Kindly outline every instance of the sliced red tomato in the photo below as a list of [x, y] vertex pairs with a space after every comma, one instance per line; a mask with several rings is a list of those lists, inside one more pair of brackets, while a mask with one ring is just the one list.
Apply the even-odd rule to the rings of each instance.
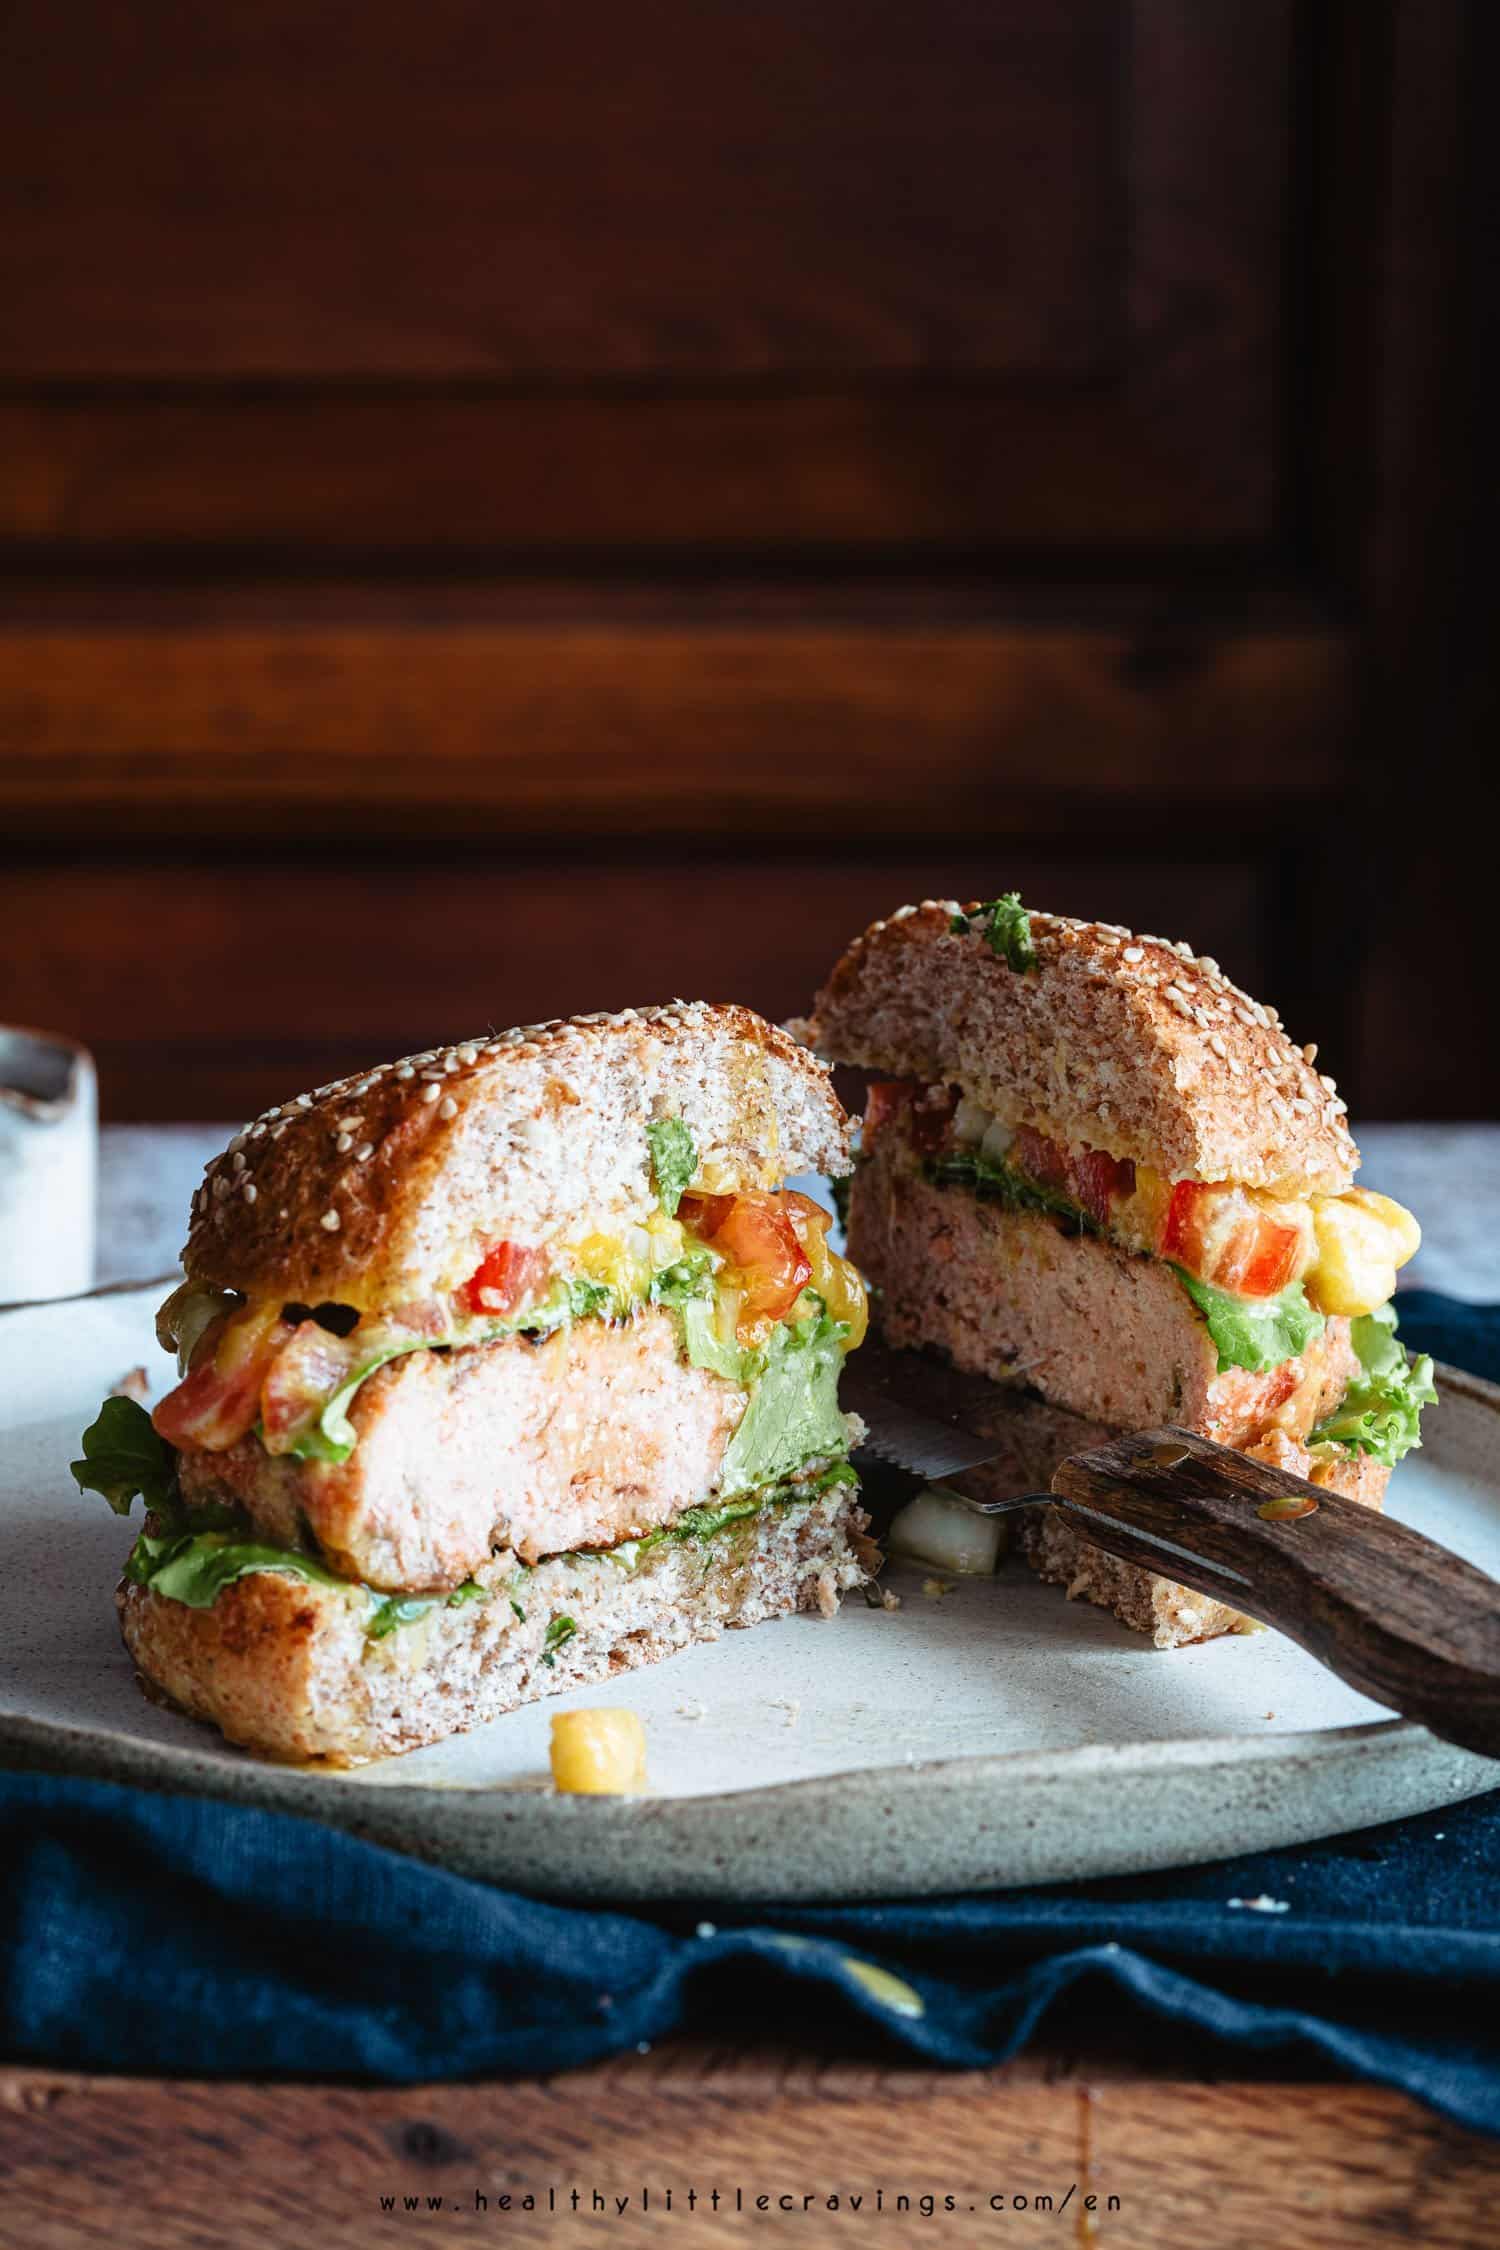
[[1251, 1296], [1275, 1296], [1285, 1289], [1296, 1276], [1302, 1258], [1303, 1236], [1298, 1227], [1279, 1224], [1265, 1214], [1260, 1214], [1253, 1232], [1253, 1242], [1246, 1249], [1235, 1286], [1241, 1293]]
[[744, 1289], [740, 1310], [741, 1325], [757, 1319], [780, 1320], [789, 1313], [813, 1272], [782, 1196], [770, 1192], [749, 1191], [726, 1197], [684, 1196], [678, 1216], [738, 1270]]
[[805, 1243], [807, 1227], [815, 1228], [820, 1236], [825, 1235], [831, 1222], [831, 1212], [801, 1191], [788, 1189], [781, 1191], [780, 1199], [790, 1218], [795, 1232]]
[[260, 1415], [265, 1449], [272, 1454], [284, 1452], [317, 1420], [329, 1398], [348, 1380], [370, 1347], [359, 1345], [353, 1336], [341, 1338], [311, 1320], [297, 1323], [270, 1364], [260, 1390]]
[[[268, 1323], [263, 1315], [256, 1324], [265, 1332], [259, 1339], [248, 1331], [240, 1314], [214, 1320], [199, 1341], [188, 1376], [156, 1406], [151, 1419], [158, 1434], [174, 1447], [221, 1451], [237, 1443], [254, 1425], [260, 1412], [260, 1390], [279, 1346], [290, 1334], [280, 1322]], [[238, 1337], [229, 1333], [238, 1323], [243, 1331]]]
[[1239, 1189], [1208, 1183], [1179, 1181], [1173, 1188], [1158, 1249], [1160, 1254], [1213, 1285], [1245, 1296], [1264, 1297], [1278, 1295], [1297, 1275], [1304, 1249], [1303, 1231], [1252, 1204]]
[[1198, 1271], [1204, 1247], [1202, 1225], [1205, 1189], [1201, 1183], [1186, 1181], [1173, 1184], [1158, 1246], [1159, 1256]]
[[549, 1272], [546, 1252], [503, 1240], [490, 1248], [474, 1274], [457, 1292], [459, 1303], [473, 1317], [501, 1317], [509, 1313], [540, 1288]]

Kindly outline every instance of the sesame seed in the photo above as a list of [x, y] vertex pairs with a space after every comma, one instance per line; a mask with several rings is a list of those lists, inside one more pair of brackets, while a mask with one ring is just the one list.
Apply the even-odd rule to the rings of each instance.
[[230, 1193], [230, 1182], [226, 1175], [217, 1174], [213, 1177], [212, 1186], [212, 1191], [215, 1197], [221, 1199]]
[[242, 1150], [235, 1148], [232, 1158], [233, 1167], [237, 1172], [246, 1169], [247, 1160]]
[[1226, 1058], [1231, 1073], [1237, 1077], [1243, 1076], [1243, 1066], [1235, 1055], [1229, 1054]]
[[1129, 963], [1136, 963], [1144, 959], [1144, 949], [1138, 945], [1128, 945], [1123, 948], [1122, 955], [1123, 960]]
[[351, 1134], [344, 1132], [338, 1135], [335, 1143], [336, 1153], [347, 1153], [353, 1145], [353, 1138]]
[[446, 1057], [443, 1067], [446, 1073], [451, 1074], [455, 1073], [460, 1067], [458, 1055], [451, 1051]]
[[1192, 1020], [1192, 1009], [1186, 998], [1174, 987], [1167, 987], [1166, 996], [1180, 1016], [1188, 1020]]
[[357, 1161], [361, 1163], [366, 1162], [374, 1154], [374, 1143], [366, 1142], [355, 1151]]
[[282, 1122], [275, 1125], [271, 1131], [271, 1137], [274, 1141], [279, 1139], [287, 1128], [286, 1122]]
[[459, 1061], [466, 1066], [471, 1066], [478, 1060], [478, 1050], [472, 1043], [460, 1047], [457, 1051]]
[[252, 1204], [257, 1200], [258, 1190], [254, 1183], [248, 1179], [243, 1182], [242, 1194], [247, 1204]]
[[1310, 1100], [1302, 1096], [1293, 1096], [1289, 1105], [1293, 1111], [1300, 1115], [1307, 1115], [1312, 1113], [1314, 1106]]
[[268, 1130], [264, 1120], [258, 1120], [249, 1128], [249, 1138], [253, 1139], [261, 1137]]
[[1336, 1083], [1333, 1077], [1327, 1074], [1320, 1074], [1319, 1082], [1330, 1095], [1336, 1091]]
[[435, 1102], [440, 1098], [441, 1086], [440, 1080], [426, 1080], [422, 1087], [421, 1096], [422, 1101], [428, 1103]]
[[440, 1118], [447, 1120], [456, 1116], [458, 1109], [458, 1104], [452, 1096], [446, 1096], [439, 1102], [438, 1113]]
[[415, 1071], [410, 1063], [404, 1062], [396, 1066], [395, 1074], [398, 1079], [405, 1081], [411, 1080], [415, 1075]]
[[1208, 1044], [1211, 1050], [1222, 1059], [1227, 1059], [1228, 1051], [1224, 1039], [1218, 1032], [1214, 1031], [1209, 1034]]
[[1197, 965], [1210, 979], [1220, 979], [1222, 975], [1219, 965], [1212, 957], [1202, 957]]
[[339, 1230], [341, 1222], [338, 1212], [331, 1208], [323, 1214], [320, 1221], [320, 1225], [325, 1231], [332, 1232]]
[[1316, 1062], [1319, 1050], [1316, 1042], [1312, 1042], [1303, 1046], [1302, 1051], [1303, 1058], [1310, 1066]]
[[313, 1105], [314, 1096], [305, 1093], [296, 1097], [295, 1107], [302, 1110], [310, 1109]]

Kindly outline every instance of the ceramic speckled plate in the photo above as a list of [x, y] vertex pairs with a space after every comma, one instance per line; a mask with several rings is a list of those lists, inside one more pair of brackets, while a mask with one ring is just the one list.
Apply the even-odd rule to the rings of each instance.
[[[1160, 1654], [1096, 1609], [1067, 1601], [1020, 1565], [931, 1599], [918, 1569], [892, 1572], [903, 1606], [893, 1614], [850, 1602], [835, 1622], [797, 1618], [727, 1638], [559, 1703], [626, 1702], [648, 1729], [653, 1793], [630, 1801], [557, 1798], [545, 1778], [549, 1704], [531, 1706], [461, 1738], [349, 1775], [263, 1766], [141, 1697], [116, 1632], [111, 1592], [133, 1530], [74, 1487], [67, 1464], [103, 1393], [130, 1368], [167, 1369], [154, 1341], [155, 1286], [0, 1313], [0, 1568], [7, 1597], [0, 1655], [0, 1756], [5, 1763], [219, 1795], [316, 1816], [462, 1872], [553, 1895], [807, 1900], [940, 1893], [1130, 1871], [1296, 1842], [1456, 1800], [1500, 1782], [1500, 1768], [1386, 1716], [1291, 1645], [1268, 1633]], [[1427, 1446], [1393, 1482], [1394, 1509], [1490, 1570], [1500, 1572], [1500, 1390], [1448, 1373]]]

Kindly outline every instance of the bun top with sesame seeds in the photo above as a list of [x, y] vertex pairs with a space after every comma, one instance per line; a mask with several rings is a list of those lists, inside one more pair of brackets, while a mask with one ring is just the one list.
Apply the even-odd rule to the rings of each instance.
[[876, 922], [848, 948], [817, 999], [811, 1019], [788, 1028], [826, 1058], [891, 1075], [957, 1084], [1001, 1119], [1150, 1166], [1172, 1178], [1232, 1182], [1295, 1194], [1343, 1192], [1359, 1161], [1333, 1081], [1315, 1070], [1316, 1049], [1295, 1046], [1275, 1016], [1184, 945], [1056, 915], [1030, 913], [1008, 946], [1018, 907], [997, 918], [989, 907], [930, 900]]
[[387, 1064], [298, 1097], [252, 1121], [208, 1167], [195, 1197], [183, 1264], [190, 1283], [246, 1295], [393, 1309], [456, 1286], [497, 1240], [539, 1245], [590, 1230], [617, 1231], [647, 1220], [657, 1204], [647, 1126], [673, 1116], [688, 1126], [699, 1163], [692, 1185], [711, 1191], [772, 1187], [797, 1170], [839, 1174], [849, 1169], [848, 1122], [821, 1064], [783, 1032], [741, 1006], [682, 1003], [525, 1027]]

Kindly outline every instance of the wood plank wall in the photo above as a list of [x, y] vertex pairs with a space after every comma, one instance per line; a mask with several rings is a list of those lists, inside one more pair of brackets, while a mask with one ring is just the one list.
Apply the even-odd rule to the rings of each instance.
[[[1414, 696], [1445, 610], [1396, 659], [1393, 619], [1412, 615], [1410, 543], [1447, 472], [1414, 437], [1451, 362], [1444, 270], [1465, 10], [1313, 0], [942, 0], [917, 13], [893, 0], [652, 0], [640, 7], [392, 0], [227, 11], [15, 0], [0, 42], [0, 1015], [67, 1027], [99, 1050], [107, 1115], [232, 1115], [385, 1053], [497, 1023], [690, 991], [794, 1010], [855, 926], [906, 897], [1021, 885], [1039, 901], [1192, 936], [1320, 1042], [1355, 1100], [1407, 1111], [1492, 1107], [1495, 1072], [1457, 1063], [1442, 1021], [1390, 1040], [1404, 957], [1382, 943], [1399, 749], [1389, 714]], [[1414, 807], [1437, 921], [1443, 844]]]

